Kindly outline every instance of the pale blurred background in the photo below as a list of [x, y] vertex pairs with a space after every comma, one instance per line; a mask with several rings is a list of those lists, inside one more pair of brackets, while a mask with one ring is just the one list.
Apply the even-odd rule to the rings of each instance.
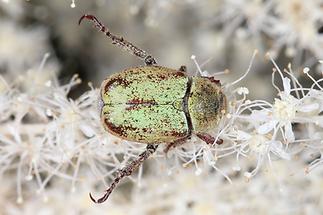
[[[318, 59], [322, 59], [322, 14], [320, 1], [312, 1], [304, 2], [296, 0], [282, 2], [273, 0], [269, 1], [253, 0], [255, 1], [195, 0], [164, 0], [160, 1], [140, 0], [113, 1], [107, 0], [87, 1], [83, 0], [71, 1], [1, 0], [1, 55], [5, 57], [1, 61], [1, 73], [13, 72], [15, 77], [23, 70], [36, 65], [42, 59], [44, 54], [48, 52], [52, 55], [48, 61], [52, 66], [52, 70], [58, 73], [61, 82], [69, 80], [73, 74], [78, 73], [86, 86], [87, 82], [93, 82], [95, 86], [99, 86], [102, 80], [108, 75], [130, 67], [141, 65], [141, 61], [116, 47], [102, 34], [93, 28], [91, 24], [85, 22], [79, 27], [77, 23], [79, 18], [85, 13], [94, 14], [116, 34], [122, 36], [152, 54], [157, 59], [159, 64], [176, 69], [181, 65], [187, 65], [191, 74], [196, 73], [196, 68], [191, 59], [191, 55], [195, 55], [200, 64], [207, 62], [202, 68], [211, 74], [228, 69], [232, 72], [228, 75], [218, 77], [225, 82], [231, 82], [245, 72], [252, 54], [255, 49], [260, 51], [251, 74], [244, 82], [249, 82], [251, 97], [269, 99], [274, 95], [266, 88], [271, 86], [271, 64], [263, 58], [266, 52], [271, 51], [277, 62], [286, 67], [287, 63], [291, 62], [295, 70], [302, 66], [316, 67]], [[262, 81], [261, 87], [257, 86], [258, 81]], [[10, 64], [16, 65], [12, 69]]]

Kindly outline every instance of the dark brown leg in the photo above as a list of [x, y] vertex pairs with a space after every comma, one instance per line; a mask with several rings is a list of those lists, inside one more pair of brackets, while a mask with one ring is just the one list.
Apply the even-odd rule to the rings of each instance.
[[91, 200], [95, 203], [102, 203], [107, 200], [107, 199], [112, 192], [116, 186], [120, 181], [122, 179], [127, 176], [129, 176], [150, 156], [155, 152], [158, 146], [157, 144], [148, 144], [145, 151], [139, 155], [137, 159], [131, 162], [119, 171], [116, 177], [108, 189], [106, 190], [104, 195], [100, 198], [96, 200], [95, 200], [91, 194], [92, 193], [89, 193]]
[[122, 37], [115, 36], [115, 35], [110, 32], [108, 28], [103, 25], [95, 16], [87, 14], [85, 14], [80, 18], [79, 23], [80, 25], [82, 21], [85, 18], [93, 22], [95, 27], [99, 29], [102, 32], [109, 38], [112, 40], [112, 44], [115, 44], [119, 46], [144, 61], [146, 65], [157, 65], [156, 61], [153, 56], [149, 55], [148, 53], [141, 49], [137, 47], [131, 43], [127, 41]]
[[184, 65], [182, 65], [179, 69], [179, 71], [186, 72], [187, 72], [187, 67]]
[[[214, 143], [215, 139], [214, 137], [209, 134], [205, 133], [198, 133], [196, 134], [197, 136], [198, 137], [205, 142], [210, 145]], [[216, 142], [216, 144], [220, 145], [224, 142], [223, 141], [222, 139], [218, 139]]]
[[183, 139], [182, 139], [172, 142], [173, 143], [168, 143], [163, 151], [167, 154], [170, 149], [173, 148], [174, 148], [183, 144], [186, 142], [187, 138]]

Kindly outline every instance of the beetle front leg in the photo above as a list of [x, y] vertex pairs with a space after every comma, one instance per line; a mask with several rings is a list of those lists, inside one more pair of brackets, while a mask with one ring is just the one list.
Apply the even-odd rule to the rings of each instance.
[[99, 29], [99, 31], [103, 32], [106, 36], [112, 40], [112, 44], [115, 44], [119, 46], [130, 53], [136, 56], [145, 62], [146, 65], [156, 65], [157, 63], [154, 57], [150, 55], [145, 51], [139, 48], [126, 40], [122, 37], [119, 37], [110, 32], [108, 28], [103, 25], [94, 15], [86, 14], [79, 19], [79, 24], [81, 24], [81, 23], [84, 18], [89, 20], [93, 22], [95, 27]]
[[125, 177], [129, 176], [149, 157], [155, 152], [158, 147], [158, 145], [156, 144], [148, 144], [145, 151], [139, 155], [137, 159], [132, 161], [127, 165], [119, 171], [116, 177], [112, 183], [107, 190], [106, 190], [104, 195], [100, 198], [96, 200], [95, 200], [91, 194], [90, 192], [89, 195], [91, 199], [94, 203], [102, 203], [107, 200], [109, 196], [120, 181], [122, 179]]
[[185, 139], [181, 139], [167, 144], [164, 150], [163, 150], [166, 155], [170, 149], [173, 148], [177, 147], [185, 143], [187, 139], [186, 137]]
[[[209, 134], [205, 133], [196, 133], [196, 136], [202, 140], [206, 143], [210, 145], [211, 145], [215, 142], [215, 138]], [[224, 142], [223, 141], [222, 139], [218, 139], [216, 142], [216, 144], [220, 145]]]

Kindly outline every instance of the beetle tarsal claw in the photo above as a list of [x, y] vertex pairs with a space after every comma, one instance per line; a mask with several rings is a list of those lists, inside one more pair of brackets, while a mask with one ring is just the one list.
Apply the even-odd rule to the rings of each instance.
[[89, 195], [89, 196], [91, 200], [95, 203], [97, 203], [97, 199], [96, 201], [90, 192]]
[[85, 20], [85, 18], [94, 22], [95, 24], [95, 26], [100, 27], [102, 27], [103, 26], [97, 18], [93, 15], [88, 14], [84, 14], [79, 20], [79, 26], [83, 20], [84, 18]]
[[91, 19], [93, 19], [94, 16], [86, 14], [85, 14], [79, 19], [79, 23], [78, 21], [79, 25], [80, 25], [84, 18]]
[[106, 193], [100, 198], [96, 200], [92, 195], [93, 194], [89, 193], [89, 196], [91, 200], [95, 203], [99, 204], [105, 202], [109, 196], [110, 193], [106, 191]]

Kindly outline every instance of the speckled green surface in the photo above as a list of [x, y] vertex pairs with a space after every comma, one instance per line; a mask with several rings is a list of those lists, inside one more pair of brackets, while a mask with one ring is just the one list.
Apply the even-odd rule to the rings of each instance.
[[188, 77], [184, 73], [166, 68], [154, 66], [155, 67], [141, 67], [128, 69], [120, 73], [115, 74], [104, 81], [102, 85], [101, 94], [104, 105], [101, 117], [106, 129], [113, 134], [120, 137], [128, 140], [146, 143], [153, 143], [172, 142], [178, 139], [185, 138], [190, 133], [182, 104], [187, 88]]

